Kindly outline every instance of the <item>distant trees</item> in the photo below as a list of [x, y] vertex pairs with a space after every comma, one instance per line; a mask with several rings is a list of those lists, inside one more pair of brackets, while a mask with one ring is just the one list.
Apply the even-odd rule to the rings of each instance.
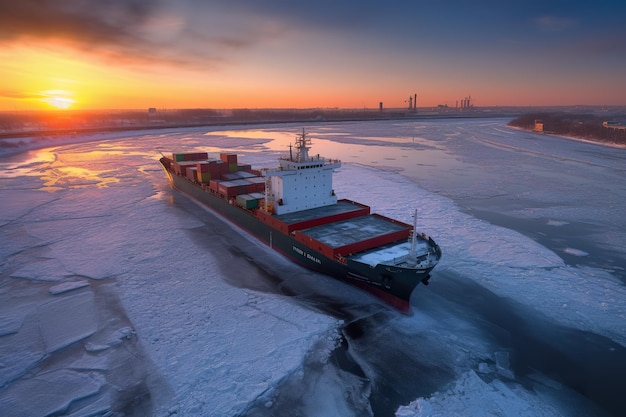
[[626, 145], [626, 129], [613, 129], [605, 127], [602, 123], [612, 120], [619, 119], [619, 115], [603, 115], [579, 114], [560, 112], [541, 112], [524, 114], [513, 120], [508, 125], [528, 130], [533, 130], [535, 126], [535, 120], [541, 120], [543, 123], [543, 129], [544, 133], [548, 133], [579, 138], [604, 142], [616, 143]]

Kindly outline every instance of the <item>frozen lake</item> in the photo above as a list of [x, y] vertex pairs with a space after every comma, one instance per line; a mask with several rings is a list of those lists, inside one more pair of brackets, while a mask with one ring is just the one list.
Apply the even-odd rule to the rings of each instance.
[[[50, 143], [27, 140], [1, 155], [0, 192], [0, 414], [8, 416], [266, 416], [289, 415], [314, 416], [619, 416], [623, 408], [621, 378], [626, 372], [626, 217], [622, 214], [626, 193], [626, 150], [510, 129], [505, 119], [436, 120], [247, 126], [241, 129], [177, 129], [56, 138]], [[312, 154], [341, 159], [344, 165], [334, 176], [336, 195], [370, 205], [373, 211], [411, 223], [414, 209], [418, 208], [418, 228], [433, 236], [444, 252], [428, 288], [420, 285], [412, 295], [412, 315], [401, 315], [360, 290], [293, 265], [170, 188], [158, 163], [159, 151], [230, 151], [255, 167], [273, 167], [303, 126], [313, 139]]]

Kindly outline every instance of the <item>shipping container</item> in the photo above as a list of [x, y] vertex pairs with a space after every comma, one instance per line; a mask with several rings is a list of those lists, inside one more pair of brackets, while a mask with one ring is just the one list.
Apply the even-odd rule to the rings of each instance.
[[246, 189], [248, 183], [244, 180], [235, 180], [231, 181], [223, 181], [218, 184], [218, 193], [226, 197], [234, 197], [238, 195], [247, 193], [247, 187]]
[[196, 181], [198, 177], [197, 174], [197, 169], [195, 166], [191, 166], [186, 168], [186, 176], [189, 180], [194, 181]]
[[250, 209], [257, 208], [258, 206], [258, 199], [254, 197], [249, 194], [241, 194], [236, 197], [236, 201], [239, 206], [243, 208]]
[[223, 181], [219, 180], [216, 180], [212, 179], [209, 182], [209, 188], [213, 191], [217, 193], [219, 190], [219, 183]]
[[226, 174], [223, 175], [223, 179], [228, 180], [244, 179], [249, 178], [253, 178], [254, 176], [253, 174], [243, 171], [235, 171], [237, 172], [233, 172]]
[[230, 173], [237, 172], [237, 169], [238, 167], [236, 163], [228, 163]]
[[237, 164], [237, 155], [235, 154], [231, 154], [221, 153], [220, 155], [220, 159], [224, 162], [230, 164]]
[[221, 161], [209, 160], [205, 161], [201, 161], [197, 162], [197, 167], [200, 173], [201, 172], [210, 172], [215, 171], [215, 173], [218, 169], [217, 164], [220, 163], [221, 165]]
[[212, 177], [210, 172], [201, 172], [197, 170], [197, 180], [202, 183], [209, 183]]
[[221, 179], [224, 172], [224, 166], [228, 165], [220, 161], [212, 160], [214, 161], [206, 161], [198, 162], [197, 165], [198, 171], [204, 173], [210, 173], [210, 179]]
[[204, 160], [208, 159], [208, 152], [186, 152], [184, 153], [172, 153], [172, 160], [176, 162], [187, 161], [195, 161]]
[[186, 168], [197, 165], [195, 164], [197, 163], [190, 161], [182, 161], [178, 162], [173, 162], [174, 170], [178, 175], [186, 175]]
[[[238, 171], [251, 171], [252, 169], [251, 165], [249, 164], [238, 164]], [[257, 174], [256, 174], [254, 175], [259, 175]]]
[[251, 184], [248, 188], [250, 193], [256, 193], [254, 192], [264, 193], [265, 189], [265, 186], [266, 178], [262, 177], [252, 177], [248, 178], [244, 179], [249, 182]]
[[[244, 180], [248, 182], [248, 184], [247, 189], [249, 194], [250, 193], [259, 193], [264, 192], [265, 188], [265, 179], [263, 178], [258, 177], [254, 177], [252, 178], [247, 178]], [[257, 179], [255, 178], [258, 178], [262, 181], [256, 180]]]

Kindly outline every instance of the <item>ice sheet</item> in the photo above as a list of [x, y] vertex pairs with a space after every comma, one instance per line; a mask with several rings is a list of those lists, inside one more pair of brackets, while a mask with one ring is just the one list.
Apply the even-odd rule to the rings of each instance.
[[103, 377], [97, 376], [92, 376], [68, 370], [60, 370], [49, 373], [41, 374], [35, 377], [19, 381], [9, 387], [3, 396], [2, 408], [4, 416], [11, 417], [59, 415], [67, 411], [71, 403], [96, 394], [105, 382]]
[[396, 413], [396, 417], [413, 417], [448, 416], [452, 417], [471, 416], [544, 417], [564, 417], [568, 414], [550, 404], [554, 402], [551, 398], [543, 398], [535, 395], [519, 385], [514, 383], [505, 383], [499, 380], [486, 382], [475, 372], [470, 370], [461, 376], [450, 389], [445, 392], [437, 394], [429, 398], [420, 398], [405, 406], [401, 406]]
[[40, 305], [37, 310], [39, 322], [41, 326], [44, 342], [48, 353], [64, 348], [77, 341], [84, 339], [93, 334], [96, 330], [96, 326], [95, 309], [93, 295], [90, 291], [86, 291], [79, 294], [55, 299]]
[[[54, 144], [60, 148], [1, 165], [11, 172], [0, 175], [3, 182], [0, 209], [2, 238], [12, 243], [1, 247], [3, 280], [19, 278], [19, 287], [4, 284], [0, 292], [0, 350], [3, 360], [0, 403], [20, 410], [29, 395], [46, 389], [48, 383], [21, 379], [50, 353], [57, 354], [77, 350], [81, 355], [50, 373], [72, 391], [61, 395], [54, 390], [43, 415], [61, 410], [87, 395], [98, 399], [83, 410], [105, 410], [114, 400], [99, 377], [85, 380], [84, 369], [99, 373], [110, 365], [93, 358], [102, 354], [113, 360], [120, 346], [125, 348], [138, 340], [138, 358], [148, 357], [167, 383], [152, 384], [150, 389], [175, 392], [154, 410], [158, 413], [188, 415], [237, 414], [303, 368], [303, 359], [322, 340], [336, 341], [339, 321], [289, 301], [285, 296], [232, 287], [221, 279], [220, 262], [188, 233], [205, 225], [171, 197], [154, 149], [168, 149], [174, 140], [181, 148], [192, 149], [221, 145], [219, 137], [206, 138], [206, 128], [181, 131], [154, 131], [62, 138]], [[451, 169], [433, 168], [433, 175], [449, 176], [451, 189], [435, 193], [439, 185], [426, 175], [421, 182], [431, 188], [430, 193], [408, 178], [416, 173], [390, 159], [371, 164], [377, 156], [357, 157], [334, 176], [336, 194], [370, 205], [374, 211], [412, 224], [413, 208], [418, 208], [418, 229], [434, 237], [445, 253], [437, 269], [468, 277], [496, 294], [532, 308], [554, 322], [604, 335], [626, 346], [623, 324], [626, 319], [626, 293], [623, 285], [604, 269], [567, 266], [559, 255], [522, 234], [478, 220], [456, 207], [446, 193], [487, 199], [508, 192], [507, 175], [527, 172], [520, 167], [499, 167], [486, 161], [483, 169], [494, 182], [465, 177], [467, 161], [443, 158]], [[562, 406], [552, 395], [536, 395], [521, 385], [482, 378], [479, 371], [463, 370], [452, 389], [421, 398], [399, 411], [399, 415], [465, 415], [463, 403], [478, 414], [524, 415], [527, 409], [539, 410], [544, 416], [563, 415]], [[330, 139], [334, 136], [352, 144], [425, 151], [432, 158], [462, 143], [488, 141], [492, 153], [472, 156], [466, 149], [468, 161], [498, 159], [498, 148], [514, 147], [529, 137], [522, 132], [498, 140], [483, 138], [479, 124], [417, 126], [404, 123], [324, 125]], [[580, 195], [572, 194], [573, 186], [557, 193], [535, 187], [531, 177], [518, 195], [546, 204], [515, 213], [522, 218], [549, 218], [547, 225], [560, 229], [574, 221], [597, 221], [598, 216], [612, 220], [616, 207], [575, 207]], [[349, 411], [337, 391], [348, 378], [329, 367], [323, 385], [309, 388], [313, 398], [328, 398], [328, 402], [310, 402], [308, 412], [347, 415]], [[561, 153], [557, 145], [545, 141], [523, 145], [542, 158], [558, 157], [570, 164], [585, 164], [594, 169], [620, 172], [619, 161], [583, 160], [569, 148]], [[242, 160], [266, 165], [280, 149], [262, 140]], [[224, 144], [245, 154], [250, 138], [224, 136]], [[68, 172], [67, 168], [97, 167], [100, 176], [80, 179], [81, 170]], [[103, 285], [113, 286], [119, 298], [119, 305], [101, 297]], [[623, 233], [607, 233], [606, 244], [623, 249]], [[602, 184], [586, 197], [596, 199], [609, 191], [610, 185]], [[583, 250], [565, 245], [562, 250], [574, 256], [587, 257]], [[418, 137], [419, 146], [407, 145], [401, 138]], [[50, 142], [30, 141], [25, 147], [41, 147]], [[427, 167], [429, 160], [415, 160], [413, 166]], [[98, 144], [79, 143], [65, 147], [60, 144], [96, 140]], [[501, 375], [507, 371], [504, 358], [500, 357]], [[425, 317], [418, 315], [419, 325], [429, 326]], [[388, 146], [382, 142], [385, 135], [394, 138]], [[73, 283], [88, 280], [90, 287]], [[443, 144], [449, 137], [459, 143]], [[60, 327], [59, 320], [72, 325]], [[488, 401], [489, 409], [478, 407]]]

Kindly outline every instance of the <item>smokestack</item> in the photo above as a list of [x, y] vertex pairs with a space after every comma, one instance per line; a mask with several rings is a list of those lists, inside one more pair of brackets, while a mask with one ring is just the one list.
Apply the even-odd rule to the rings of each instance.
[[417, 108], [417, 95], [416, 93], [414, 94], [413, 109], [416, 110]]

